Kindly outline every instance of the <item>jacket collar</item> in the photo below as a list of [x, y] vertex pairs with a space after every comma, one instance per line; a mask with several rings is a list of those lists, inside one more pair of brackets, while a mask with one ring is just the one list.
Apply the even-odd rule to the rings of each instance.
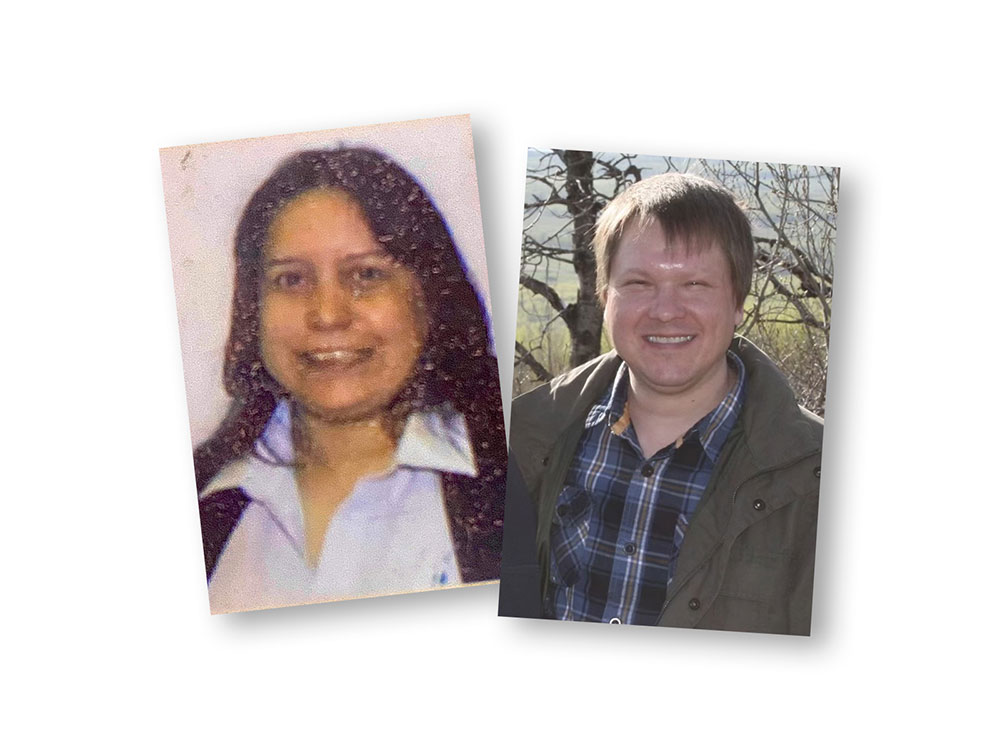
[[798, 405], [793, 392], [786, 378], [763, 352], [743, 337], [736, 337], [730, 347], [744, 363], [747, 368], [747, 393], [741, 420], [751, 458], [762, 469], [784, 464], [821, 451], [821, 437], [815, 426], [822, 423], [821, 419]]

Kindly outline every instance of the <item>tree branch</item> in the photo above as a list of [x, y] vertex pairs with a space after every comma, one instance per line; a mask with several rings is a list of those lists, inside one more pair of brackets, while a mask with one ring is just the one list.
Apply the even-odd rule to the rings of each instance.
[[516, 352], [519, 357], [518, 362], [527, 365], [538, 379], [543, 382], [547, 382], [551, 380], [553, 376], [520, 342], [515, 341]]
[[522, 274], [520, 277], [520, 284], [533, 293], [543, 297], [558, 312], [563, 313], [565, 306], [555, 289], [549, 285], [537, 279]]

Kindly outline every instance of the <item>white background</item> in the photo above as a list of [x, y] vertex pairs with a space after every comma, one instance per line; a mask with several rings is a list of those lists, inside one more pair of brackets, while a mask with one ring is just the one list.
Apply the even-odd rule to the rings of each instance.
[[[7, 8], [2, 35], [2, 102], [3, 384], [6, 398], [2, 539], [4, 581], [3, 730], [18, 746], [199, 747], [407, 746], [756, 747], [980, 746], [995, 743], [997, 538], [994, 330], [998, 277], [995, 23], [954, 2], [935, 7], [760, 2], [690, 8], [614, 2], [546, 11], [539, 2], [407, 6], [274, 3], [86, 4]], [[229, 616], [208, 616], [158, 153], [159, 147], [461, 113], [471, 113], [502, 383], [510, 383], [525, 152], [528, 145], [837, 165], [843, 168], [814, 623], [811, 639], [496, 619], [496, 586]]]

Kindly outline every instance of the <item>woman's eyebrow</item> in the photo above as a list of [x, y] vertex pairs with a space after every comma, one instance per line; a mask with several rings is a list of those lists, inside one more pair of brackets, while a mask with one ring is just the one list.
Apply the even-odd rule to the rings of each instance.
[[265, 266], [269, 268], [274, 266], [301, 263], [308, 263], [305, 260], [294, 256], [290, 256], [286, 257], [268, 258], [265, 261]]
[[[372, 250], [372, 251], [348, 255], [339, 259], [338, 264], [349, 265], [374, 261], [396, 263], [396, 259], [390, 254], [382, 250]], [[269, 257], [264, 260], [264, 268], [269, 269], [280, 266], [289, 265], [311, 265], [311, 259], [294, 255], [289, 256]]]
[[372, 259], [395, 261], [394, 260], [393, 256], [384, 250], [380, 249], [361, 253], [353, 254], [342, 258], [342, 262], [365, 261]]

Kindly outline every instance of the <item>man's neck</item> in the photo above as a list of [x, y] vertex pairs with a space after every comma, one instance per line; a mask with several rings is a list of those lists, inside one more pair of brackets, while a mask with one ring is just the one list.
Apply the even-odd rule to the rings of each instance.
[[628, 399], [629, 415], [643, 453], [647, 458], [672, 443], [676, 443], [693, 426], [707, 414], [714, 410], [736, 383], [737, 375], [724, 358], [721, 364], [712, 374], [696, 387], [673, 393], [655, 390], [638, 381], [630, 371]]

